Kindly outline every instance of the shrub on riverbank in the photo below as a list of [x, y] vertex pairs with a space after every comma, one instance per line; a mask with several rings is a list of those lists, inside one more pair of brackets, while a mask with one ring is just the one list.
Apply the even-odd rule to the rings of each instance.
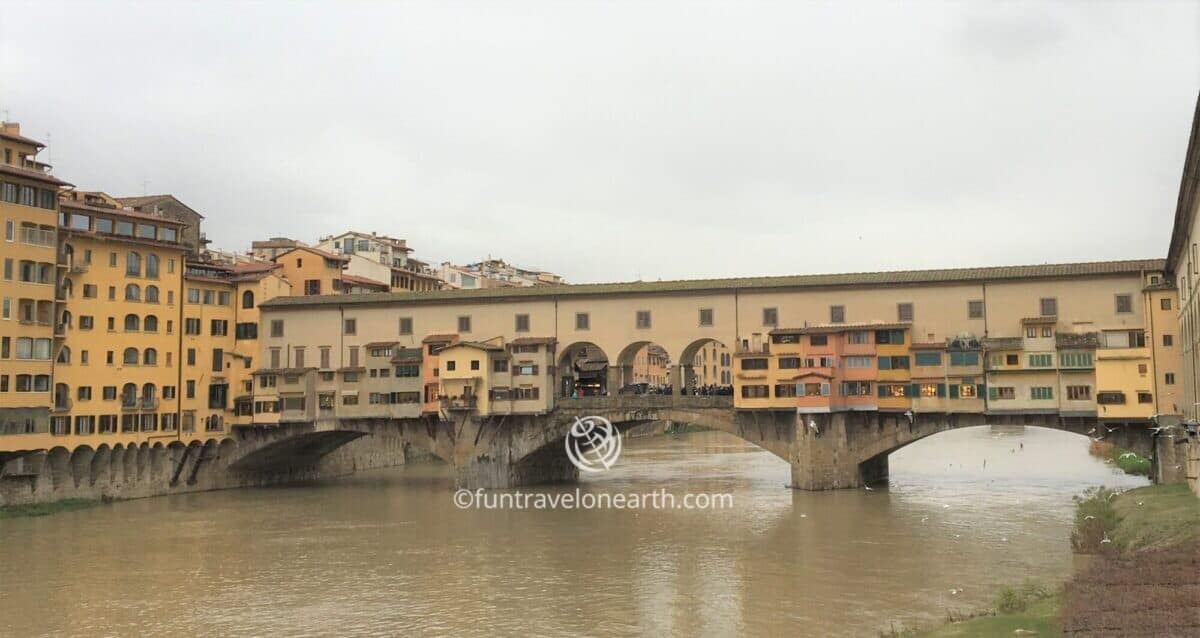
[[1153, 462], [1148, 458], [1139, 456], [1135, 453], [1118, 447], [1105, 441], [1093, 440], [1089, 446], [1089, 453], [1093, 456], [1104, 459], [1115, 465], [1127, 474], [1143, 476], [1150, 476]]
[[1052, 597], [1053, 593], [1046, 588], [1030, 581], [1026, 581], [1020, 588], [1004, 587], [997, 596], [996, 610], [1003, 614], [1015, 614], [1024, 612], [1037, 602]]
[[0, 506], [0, 520], [12, 518], [43, 516], [63, 512], [88, 508], [99, 504], [99, 501], [86, 499], [65, 499], [59, 501], [22, 505]]
[[1080, 495], [1073, 497], [1076, 507], [1074, 525], [1070, 538], [1072, 549], [1077, 553], [1092, 554], [1116, 550], [1111, 534], [1120, 520], [1112, 502], [1117, 493], [1105, 487], [1090, 488]]

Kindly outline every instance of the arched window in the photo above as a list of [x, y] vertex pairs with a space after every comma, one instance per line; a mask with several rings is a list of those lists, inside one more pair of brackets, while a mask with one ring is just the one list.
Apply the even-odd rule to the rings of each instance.
[[146, 332], [158, 332], [158, 321], [156, 315], [148, 315], [144, 318], [143, 325], [143, 330]]
[[131, 347], [125, 349], [123, 353], [123, 364], [136, 365], [139, 363], [139, 354], [137, 349]]
[[134, 284], [128, 284], [125, 288], [125, 300], [130, 301], [140, 301], [140, 289], [138, 285]]
[[137, 386], [133, 383], [127, 383], [122, 386], [121, 400], [123, 406], [131, 407], [135, 405], [137, 401]]
[[127, 253], [126, 264], [126, 274], [129, 275], [140, 276], [141, 272], [141, 256], [135, 251], [131, 251]]
[[242, 308], [247, 309], [252, 309], [254, 306], [254, 295], [253, 291], [248, 290], [243, 293], [242, 298]]
[[147, 285], [145, 289], [145, 296], [144, 301], [148, 303], [159, 303], [159, 290], [157, 286], [153, 285]]
[[62, 285], [62, 289], [63, 297], [68, 299], [73, 296], [73, 281], [69, 278], [64, 278]]
[[128, 332], [134, 332], [139, 330], [140, 321], [138, 316], [135, 314], [127, 314], [124, 319], [124, 330]]
[[143, 354], [143, 365], [151, 366], [152, 365], [156, 365], [157, 361], [157, 351], [153, 348], [147, 348]]
[[156, 395], [156, 386], [152, 383], [147, 383], [142, 386], [142, 400], [144, 404], [150, 405], [154, 402]]
[[56, 408], [70, 408], [70, 393], [68, 385], [63, 383], [56, 383], [54, 391], [54, 400]]
[[60, 317], [60, 325], [63, 327], [68, 328], [72, 327], [72, 316], [69, 310], [64, 310]]
[[146, 256], [145, 263], [146, 268], [145, 271], [145, 276], [149, 278], [157, 278], [159, 274], [159, 261], [156, 255], [151, 254]]
[[70, 348], [64, 345], [61, 348], [58, 356], [56, 362], [62, 364], [69, 364], [71, 357]]

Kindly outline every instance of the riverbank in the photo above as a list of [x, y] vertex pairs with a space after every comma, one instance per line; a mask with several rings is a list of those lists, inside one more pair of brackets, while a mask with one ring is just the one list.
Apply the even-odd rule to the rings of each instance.
[[1077, 498], [1076, 528], [1071, 535], [1075, 550], [1101, 555], [1064, 585], [1062, 591], [1028, 603], [1021, 609], [1004, 614], [1006, 591], [998, 595], [997, 608], [965, 621], [953, 622], [929, 631], [894, 635], [930, 638], [1022, 636], [1200, 636], [1200, 501], [1185, 484], [1147, 486], [1118, 493], [1100, 488]]
[[85, 509], [99, 505], [102, 501], [90, 499], [64, 499], [64, 500], [42, 503], [0, 506], [0, 520], [29, 517], [44, 516], [64, 512]]

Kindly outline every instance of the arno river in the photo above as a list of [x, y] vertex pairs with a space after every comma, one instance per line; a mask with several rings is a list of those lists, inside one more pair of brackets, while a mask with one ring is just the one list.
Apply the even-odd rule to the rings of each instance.
[[937, 435], [891, 456], [891, 488], [812, 493], [784, 489], [789, 473], [786, 463], [723, 433], [629, 439], [620, 463], [607, 474], [586, 477], [579, 487], [590, 492], [732, 492], [733, 509], [705, 511], [461, 511], [452, 504], [452, 476], [442, 464], [419, 464], [302, 486], [217, 492], [131, 501], [45, 517], [0, 521], [0, 635], [277, 635], [300, 636], [433, 635], [784, 635], [873, 636], [892, 622], [921, 625], [939, 621], [949, 609], [966, 611], [990, 604], [998, 587], [1031, 578], [1052, 585], [1068, 577], [1074, 561], [1068, 544], [1073, 495], [1091, 485], [1128, 486], [1143, 484], [1088, 456], [1082, 437], [1048, 430], [975, 428]]

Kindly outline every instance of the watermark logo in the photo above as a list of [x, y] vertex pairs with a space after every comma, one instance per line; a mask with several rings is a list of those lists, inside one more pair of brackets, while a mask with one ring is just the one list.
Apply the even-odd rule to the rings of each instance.
[[605, 418], [597, 416], [589, 416], [581, 419], [576, 417], [565, 438], [565, 446], [569, 460], [581, 471], [594, 473], [610, 469], [620, 456], [622, 445], [621, 434], [613, 424]]

